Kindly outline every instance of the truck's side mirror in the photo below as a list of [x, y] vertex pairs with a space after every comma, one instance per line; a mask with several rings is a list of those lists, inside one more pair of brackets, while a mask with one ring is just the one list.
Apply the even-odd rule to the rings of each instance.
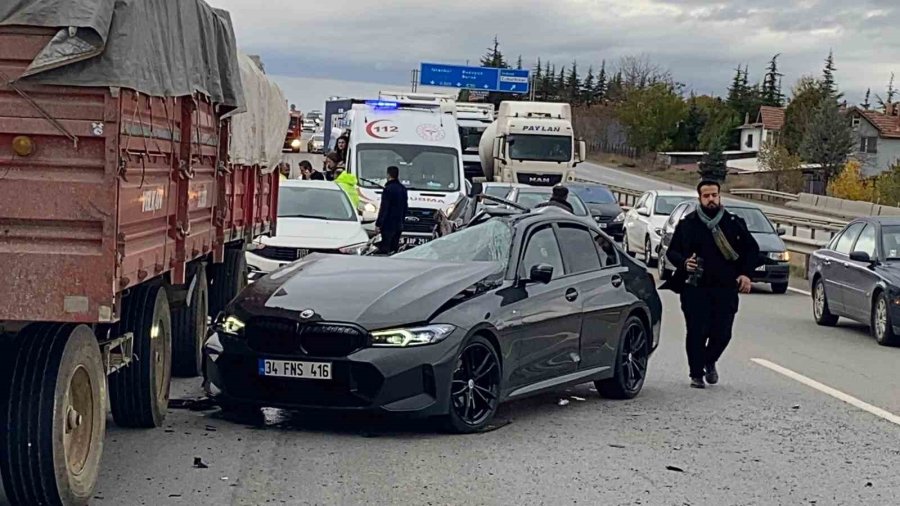
[[483, 184], [480, 182], [475, 182], [471, 184], [469, 192], [469, 197], [475, 198], [483, 192]]
[[586, 142], [583, 140], [577, 140], [577, 150], [578, 150], [576, 163], [580, 163], [586, 161]]
[[494, 139], [493, 150], [493, 159], [497, 159], [501, 158], [502, 146], [504, 139], [501, 135]]

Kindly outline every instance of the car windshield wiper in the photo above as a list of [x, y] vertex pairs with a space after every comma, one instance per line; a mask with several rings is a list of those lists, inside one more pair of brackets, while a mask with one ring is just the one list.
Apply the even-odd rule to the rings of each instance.
[[374, 181], [364, 178], [359, 178], [358, 177], [359, 181], [373, 185], [379, 188], [384, 189], [384, 186]]

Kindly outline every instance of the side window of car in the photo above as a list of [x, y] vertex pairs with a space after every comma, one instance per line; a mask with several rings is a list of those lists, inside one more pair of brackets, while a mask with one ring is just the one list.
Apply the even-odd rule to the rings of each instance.
[[553, 279], [563, 276], [565, 273], [563, 266], [563, 262], [555, 234], [551, 226], [545, 226], [532, 234], [529, 239], [522, 262], [523, 275], [527, 276], [530, 272], [531, 268], [540, 264], [546, 264], [552, 266], [554, 270]]
[[858, 251], [867, 253], [872, 258], [876, 258], [876, 237], [875, 228], [872, 224], [867, 224], [859, 236], [854, 247], [852, 248], [852, 252]]
[[568, 274], [577, 274], [599, 270], [601, 266], [600, 258], [591, 236], [591, 232], [586, 228], [575, 225], [564, 224], [559, 226], [559, 239]]
[[619, 260], [616, 249], [613, 243], [601, 234], [595, 234], [593, 236], [593, 241], [600, 257], [601, 264], [603, 268], [613, 267], [619, 265]]
[[836, 244], [834, 250], [839, 253], [847, 255], [851, 254], [851, 249], [857, 238], [865, 225], [864, 223], [854, 223], [845, 230]]
[[635, 210], [640, 209], [644, 206], [649, 198], [650, 194], [646, 193], [635, 203], [634, 208]]

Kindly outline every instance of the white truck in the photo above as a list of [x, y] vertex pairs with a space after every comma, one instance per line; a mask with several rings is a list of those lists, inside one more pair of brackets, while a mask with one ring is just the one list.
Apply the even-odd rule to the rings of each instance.
[[[461, 146], [459, 137], [454, 100], [419, 99], [401, 94], [384, 92], [378, 100], [353, 100], [350, 108], [343, 112], [337, 123], [343, 126], [349, 137], [347, 168], [350, 173], [357, 176], [365, 222], [370, 222], [377, 214], [383, 186], [386, 182], [386, 170], [390, 165], [399, 167], [401, 181], [407, 188], [409, 206], [400, 246], [412, 247], [429, 241], [439, 234], [442, 218], [435, 213], [440, 213], [449, 218], [469, 207], [470, 184], [464, 178]], [[374, 223], [366, 223], [369, 233], [374, 230]], [[392, 96], [400, 100], [389, 100]]]
[[585, 141], [575, 139], [572, 123], [571, 105], [564, 103], [529, 102], [503, 101], [500, 106], [497, 118], [483, 133], [480, 141], [479, 152], [485, 179], [489, 181], [526, 184], [536, 186], [551, 186], [575, 180], [575, 167], [585, 160]]
[[457, 103], [457, 113], [460, 137], [463, 151], [463, 162], [467, 180], [483, 177], [484, 173], [479, 153], [480, 141], [484, 132], [496, 118], [493, 104], [487, 103]]

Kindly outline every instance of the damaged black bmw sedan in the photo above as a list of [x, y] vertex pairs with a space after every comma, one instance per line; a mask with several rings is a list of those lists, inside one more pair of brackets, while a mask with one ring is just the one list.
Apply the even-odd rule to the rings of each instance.
[[634, 398], [644, 386], [650, 355], [658, 344], [662, 306], [653, 280], [644, 267], [620, 252], [600, 229], [556, 208], [548, 208], [490, 219], [389, 258], [313, 254], [259, 280], [240, 295], [216, 321], [205, 349], [205, 382], [208, 393], [226, 407], [259, 406], [304, 409], [367, 410], [442, 418], [450, 430], [470, 433], [484, 428], [493, 418], [500, 403], [552, 389], [593, 381], [602, 396], [621, 399]]

